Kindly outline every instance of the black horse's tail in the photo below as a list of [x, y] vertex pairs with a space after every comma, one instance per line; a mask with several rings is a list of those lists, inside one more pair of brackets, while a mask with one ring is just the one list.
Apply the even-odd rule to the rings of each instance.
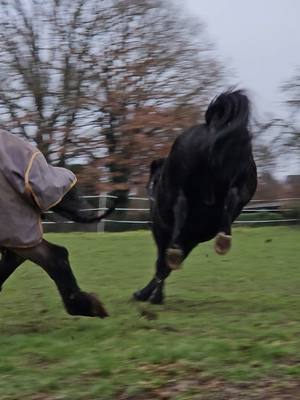
[[104, 218], [111, 214], [115, 209], [116, 201], [106, 210], [99, 216], [97, 210], [91, 209], [89, 203], [82, 197], [80, 192], [75, 185], [62, 199], [57, 205], [52, 208], [53, 211], [72, 221], [80, 223], [98, 223]]
[[244, 131], [249, 135], [247, 128], [250, 114], [250, 103], [246, 94], [240, 90], [232, 91], [225, 92], [220, 95], [211, 102], [206, 112], [205, 116], [206, 124], [211, 132], [210, 138], [213, 146], [219, 142], [223, 142], [229, 136], [242, 135]]
[[93, 213], [90, 213], [79, 210], [80, 211], [75, 214], [74, 212], [70, 218], [71, 219], [75, 222], [86, 224], [91, 223], [98, 223], [103, 219], [110, 215], [115, 209], [115, 206], [112, 206], [99, 215], [93, 215]]

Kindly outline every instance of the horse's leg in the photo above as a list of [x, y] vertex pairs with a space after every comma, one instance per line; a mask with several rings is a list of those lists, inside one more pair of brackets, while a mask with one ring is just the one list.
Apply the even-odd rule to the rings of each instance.
[[102, 305], [95, 295], [83, 292], [78, 285], [68, 260], [68, 251], [63, 247], [52, 244], [43, 239], [42, 242], [35, 247], [23, 249], [13, 249], [18, 255], [35, 263], [43, 268], [56, 285], [64, 303], [67, 312], [72, 315], [80, 315], [94, 317], [104, 317], [108, 315]]
[[[156, 285], [154, 289], [149, 297], [149, 301], [153, 304], [163, 304], [165, 296], [164, 290], [165, 286], [165, 281], [172, 271], [169, 264], [168, 255], [166, 252], [166, 248], [161, 248], [159, 252], [158, 258], [156, 264], [156, 274], [154, 279], [156, 280]], [[180, 236], [178, 237], [179, 243], [179, 248], [181, 252], [181, 263], [185, 259], [198, 242], [195, 241], [191, 241], [187, 244], [184, 240], [180, 240], [181, 238]]]
[[218, 254], [226, 254], [229, 250], [231, 246], [231, 226], [232, 224], [240, 214], [243, 208], [251, 199], [255, 193], [257, 185], [257, 176], [255, 163], [252, 158], [249, 170], [248, 170], [247, 174], [241, 176], [235, 186], [230, 188], [226, 197], [223, 212], [223, 216], [218, 233], [215, 240], [215, 249]]
[[[146, 301], [150, 298], [154, 291], [157, 293], [157, 300], [160, 292], [162, 298], [163, 289], [164, 285], [164, 281], [171, 271], [167, 266], [165, 262], [165, 252], [170, 239], [170, 233], [163, 230], [159, 227], [157, 222], [153, 227], [153, 235], [157, 246], [158, 252], [158, 256], [156, 262], [156, 272], [154, 277], [150, 281], [143, 289], [136, 291], [133, 295], [134, 299], [140, 301]], [[162, 303], [162, 300], [159, 302]]]
[[156, 274], [154, 278], [156, 285], [154, 289], [151, 293], [149, 297], [149, 301], [153, 304], [163, 304], [165, 295], [164, 291], [165, 287], [165, 281], [172, 271], [169, 267], [166, 262], [166, 247], [163, 247], [159, 249], [158, 256], [156, 263]]
[[[168, 261], [167, 249], [170, 242], [170, 236], [166, 233], [162, 233], [162, 231], [157, 231], [154, 227], [154, 236], [157, 244], [158, 250], [158, 255], [156, 263], [156, 272], [154, 278], [142, 289], [133, 294], [134, 299], [140, 301], [145, 301], [149, 300], [153, 304], [162, 304], [164, 301], [165, 293], [164, 295], [165, 281], [172, 271], [172, 268], [170, 268]], [[190, 239], [185, 237], [184, 238], [182, 234], [177, 237], [179, 247], [182, 253], [181, 256], [181, 262], [185, 259], [193, 248], [197, 245], [198, 241], [191, 238]]]
[[7, 249], [5, 249], [1, 251], [2, 257], [0, 263], [0, 292], [2, 288], [2, 286], [4, 283], [10, 276], [25, 260], [24, 258]]
[[237, 188], [231, 188], [229, 191], [227, 196], [225, 200], [224, 208], [222, 216], [221, 225], [220, 223], [219, 231], [216, 237], [214, 247], [216, 252], [220, 255], [224, 255], [230, 250], [231, 246], [232, 237], [231, 230], [232, 223], [239, 214], [243, 206], [239, 200], [239, 196]]
[[171, 271], [166, 264], [165, 259], [165, 252], [166, 248], [160, 249], [156, 263], [156, 274], [144, 288], [140, 290], [135, 292], [133, 296], [135, 300], [142, 301], [146, 301], [150, 299], [151, 302], [157, 304], [163, 304], [163, 297], [164, 281], [170, 273]]
[[179, 269], [185, 257], [183, 246], [182, 247], [180, 236], [181, 238], [183, 228], [186, 221], [187, 215], [187, 201], [184, 194], [181, 189], [180, 191], [173, 208], [174, 222], [172, 237], [170, 242], [166, 251], [166, 262], [169, 268], [174, 269], [174, 270]]

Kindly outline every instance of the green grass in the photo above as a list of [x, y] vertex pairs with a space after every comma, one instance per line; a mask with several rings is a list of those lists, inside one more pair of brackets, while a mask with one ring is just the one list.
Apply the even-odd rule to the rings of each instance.
[[[281, 381], [300, 378], [300, 271], [299, 258], [300, 230], [295, 228], [274, 227], [266, 228], [235, 229], [233, 247], [228, 256], [220, 257], [215, 254], [211, 242], [199, 246], [189, 257], [181, 271], [173, 273], [168, 282], [165, 306], [154, 306], [129, 302], [132, 292], [146, 284], [153, 274], [155, 248], [149, 232], [138, 232], [111, 234], [49, 234], [46, 238], [69, 248], [72, 266], [83, 289], [97, 292], [112, 316], [106, 320], [69, 317], [65, 312], [53, 284], [40, 268], [28, 263], [18, 269], [6, 284], [0, 296], [0, 400], [100, 399], [137, 398], [137, 393], [147, 392], [186, 379], [224, 379], [229, 382], [256, 381], [270, 378]], [[192, 388], [187, 388], [170, 397], [176, 399], [193, 399]], [[151, 315], [151, 319], [143, 318], [141, 314]]]

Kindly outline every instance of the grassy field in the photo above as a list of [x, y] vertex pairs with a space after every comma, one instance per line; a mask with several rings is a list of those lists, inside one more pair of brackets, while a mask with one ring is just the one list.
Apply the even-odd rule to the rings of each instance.
[[28, 263], [21, 267], [7, 283], [0, 295], [0, 400], [111, 399], [117, 400], [144, 399], [300, 399], [300, 229], [273, 226], [272, 228], [235, 229], [232, 251], [225, 257], [215, 256], [211, 243], [202, 244], [192, 253], [181, 271], [173, 273], [168, 282], [166, 303], [163, 307], [129, 302], [132, 292], [145, 284], [152, 277], [155, 254], [155, 249], [149, 232], [138, 232], [113, 234], [48, 234], [47, 239], [66, 246], [70, 251], [73, 268], [83, 289], [98, 293], [112, 316], [106, 320], [70, 317], [65, 312], [52, 282], [38, 267]]

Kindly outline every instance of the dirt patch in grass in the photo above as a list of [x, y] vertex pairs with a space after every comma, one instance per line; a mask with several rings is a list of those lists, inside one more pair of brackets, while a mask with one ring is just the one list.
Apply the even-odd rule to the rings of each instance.
[[117, 396], [115, 400], [151, 400], [155, 399], [160, 400], [178, 399], [219, 400], [293, 400], [299, 399], [300, 391], [300, 380], [290, 380], [282, 382], [277, 379], [267, 379], [252, 383], [247, 382], [243, 383], [230, 383], [223, 380], [199, 378], [200, 379], [192, 379], [178, 380], [156, 389], [152, 390], [146, 390], [139, 394], [131, 395], [126, 395], [126, 393], [122, 393]]

